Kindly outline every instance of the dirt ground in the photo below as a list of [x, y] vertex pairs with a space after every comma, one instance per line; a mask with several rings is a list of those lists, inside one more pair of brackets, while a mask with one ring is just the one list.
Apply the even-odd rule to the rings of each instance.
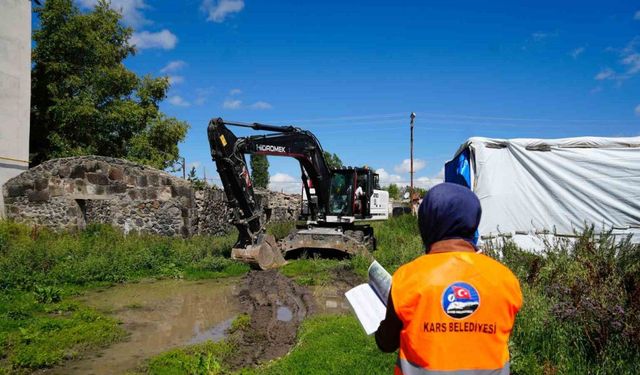
[[242, 280], [238, 295], [239, 300], [244, 311], [251, 316], [251, 325], [237, 337], [233, 339], [239, 344], [239, 349], [229, 363], [232, 368], [236, 369], [257, 364], [286, 354], [295, 342], [298, 327], [305, 317], [314, 313], [316, 306], [313, 296], [308, 289], [295, 283], [275, 270], [267, 271], [252, 271]]
[[234, 369], [253, 366], [282, 356], [288, 353], [295, 343], [298, 329], [305, 317], [318, 313], [348, 313], [349, 308], [344, 297], [344, 292], [359, 283], [358, 277], [350, 272], [344, 271], [335, 275], [335, 282], [328, 286], [320, 286], [308, 288], [300, 285], [275, 270], [267, 271], [252, 271], [242, 280], [238, 295], [241, 306], [251, 317], [251, 326], [232, 339], [239, 343], [239, 349], [228, 364]]

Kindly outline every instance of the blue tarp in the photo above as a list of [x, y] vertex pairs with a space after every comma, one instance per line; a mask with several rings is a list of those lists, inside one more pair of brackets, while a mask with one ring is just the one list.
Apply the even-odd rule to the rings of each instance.
[[445, 164], [445, 182], [451, 182], [471, 188], [471, 179], [470, 156], [469, 148], [466, 148], [453, 159]]
[[[455, 183], [471, 189], [471, 177], [470, 154], [469, 148], [466, 148], [450, 161], [445, 164], [445, 182]], [[477, 230], [473, 239], [476, 244], [479, 238], [479, 233]]]

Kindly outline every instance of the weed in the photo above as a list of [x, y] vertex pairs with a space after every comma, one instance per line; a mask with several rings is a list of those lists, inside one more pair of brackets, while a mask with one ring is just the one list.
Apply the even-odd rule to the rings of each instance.
[[244, 331], [248, 329], [250, 327], [251, 323], [251, 317], [249, 314], [243, 313], [244, 314], [239, 314], [233, 321], [228, 331], [228, 333], [233, 333], [237, 331]]
[[34, 291], [34, 296], [37, 302], [44, 304], [60, 302], [61, 300], [61, 289], [51, 286], [45, 286], [43, 287], [39, 286], [35, 286]]
[[295, 221], [276, 221], [270, 222], [267, 226], [267, 233], [273, 235], [276, 240], [280, 240], [286, 237], [295, 229], [296, 223]]

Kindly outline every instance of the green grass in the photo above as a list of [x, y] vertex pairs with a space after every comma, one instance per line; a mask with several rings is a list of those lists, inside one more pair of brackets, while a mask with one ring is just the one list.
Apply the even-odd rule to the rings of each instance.
[[372, 336], [366, 336], [356, 319], [350, 315], [344, 316], [322, 316], [314, 317], [305, 321], [302, 326], [299, 335], [298, 342], [290, 354], [278, 360], [256, 369], [247, 369], [239, 372], [244, 375], [259, 374], [354, 374], [392, 374], [396, 357], [392, 354], [384, 354], [379, 351]]
[[76, 233], [55, 233], [43, 228], [34, 229], [2, 220], [0, 224], [0, 290], [13, 288], [30, 289], [38, 285], [60, 285], [67, 284], [82, 285], [98, 282], [122, 282], [146, 277], [195, 278], [237, 275], [246, 272], [249, 268], [228, 260], [231, 248], [235, 240], [235, 234], [219, 237], [197, 236], [187, 239], [135, 234], [126, 236], [112, 227], [101, 225], [90, 226], [84, 231]]
[[227, 373], [224, 362], [234, 351], [235, 345], [225, 341], [214, 343], [209, 341], [205, 343], [169, 351], [154, 357], [150, 359], [147, 367], [145, 373], [152, 375], [180, 375], [184, 374], [199, 375], [211, 375]]
[[134, 282], [144, 278], [183, 278], [192, 279], [215, 278], [242, 275], [248, 271], [248, 266], [228, 259], [236, 234], [219, 237], [198, 236], [187, 239], [134, 234], [126, 236], [112, 227], [101, 225], [90, 226], [84, 231], [72, 233], [56, 233], [43, 228], [33, 228], [6, 221], [0, 221], [0, 373], [25, 372], [29, 369], [48, 367], [61, 363], [64, 359], [77, 357], [89, 349], [106, 346], [122, 338], [125, 333], [113, 319], [72, 301], [71, 297], [91, 288], [125, 282]]
[[331, 283], [336, 272], [342, 269], [353, 269], [352, 263], [348, 260], [325, 259], [317, 258], [309, 258], [305, 259], [293, 260], [284, 266], [280, 268], [280, 272], [293, 279], [301, 285], [325, 285]]
[[21, 368], [35, 368], [48, 367], [60, 363], [65, 359], [76, 357], [80, 353], [88, 349], [103, 347], [124, 337], [125, 333], [115, 320], [74, 302], [64, 301], [57, 303], [38, 303], [32, 293], [17, 291], [3, 293], [0, 300], [0, 368], [17, 372]]

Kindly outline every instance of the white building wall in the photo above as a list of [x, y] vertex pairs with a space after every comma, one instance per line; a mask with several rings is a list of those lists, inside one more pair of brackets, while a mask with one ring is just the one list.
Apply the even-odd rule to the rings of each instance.
[[[29, 148], [30, 102], [31, 32], [31, 0], [0, 0], [0, 186], [4, 185], [6, 181], [22, 172], [28, 168]], [[4, 217], [4, 206], [2, 194], [0, 194], [0, 216]]]

